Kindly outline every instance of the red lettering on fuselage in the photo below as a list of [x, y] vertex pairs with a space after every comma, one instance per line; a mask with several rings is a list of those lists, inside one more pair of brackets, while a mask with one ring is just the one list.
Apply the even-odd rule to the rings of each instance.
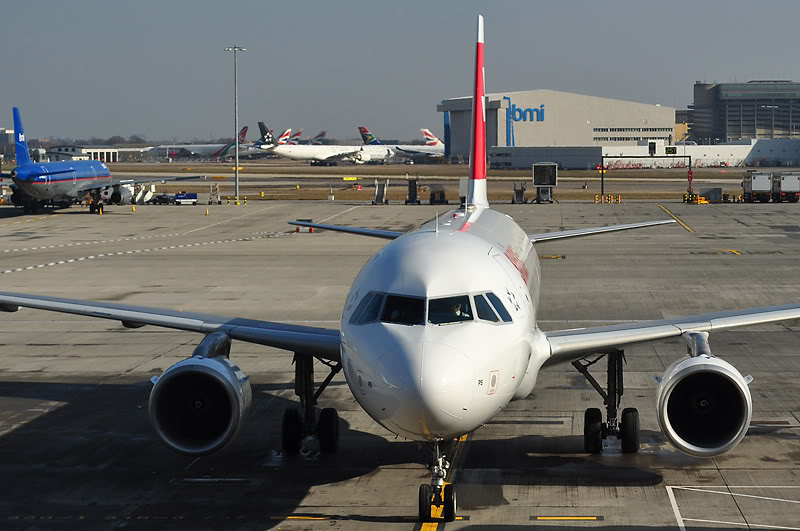
[[509, 246], [505, 250], [505, 255], [516, 269], [520, 272], [523, 282], [527, 285], [529, 276], [529, 272], [525, 266], [524, 262], [520, 258], [518, 254]]

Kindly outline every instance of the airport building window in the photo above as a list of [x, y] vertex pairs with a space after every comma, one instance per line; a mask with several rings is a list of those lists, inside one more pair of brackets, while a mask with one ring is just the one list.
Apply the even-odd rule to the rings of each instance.
[[476, 295], [474, 298], [476, 310], [477, 315], [479, 319], [492, 322], [498, 322], [499, 320], [497, 316], [491, 306], [483, 295]]
[[395, 295], [387, 295], [386, 300], [381, 317], [381, 322], [408, 325], [418, 325], [424, 323], [425, 305], [425, 300], [422, 298], [410, 297]]
[[508, 312], [498, 297], [492, 292], [489, 292], [485, 294], [489, 300], [492, 304], [495, 309], [502, 320], [507, 323], [512, 321], [511, 315]]
[[428, 308], [428, 322], [436, 325], [456, 323], [473, 320], [473, 316], [469, 298], [466, 294], [462, 296], [449, 297], [430, 300]]

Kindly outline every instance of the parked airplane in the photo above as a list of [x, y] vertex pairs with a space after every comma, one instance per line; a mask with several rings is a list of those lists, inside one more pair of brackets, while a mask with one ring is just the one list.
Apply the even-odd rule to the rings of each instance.
[[[235, 141], [225, 144], [183, 144], [161, 145], [154, 147], [157, 153], [163, 152], [170, 157], [188, 157], [222, 158], [230, 155], [235, 145]], [[239, 138], [240, 150], [247, 147], [246, 137], [249, 126], [244, 126], [239, 133]]]
[[296, 145], [280, 144], [280, 138], [277, 142], [264, 122], [258, 122], [263, 142], [259, 148], [286, 158], [297, 160], [309, 160], [312, 164], [335, 165], [342, 160], [360, 164], [372, 161], [382, 162], [391, 159], [394, 153], [388, 146], [359, 146], [337, 145]]
[[293, 133], [292, 133], [287, 143], [287, 144], [292, 145], [297, 145], [301, 143], [302, 139], [302, 129], [300, 129]]
[[[432, 504], [441, 506], [445, 521], [456, 519], [455, 486], [444, 481], [449, 466], [442, 449], [446, 442], [484, 426], [512, 400], [526, 398], [533, 390], [540, 370], [570, 362], [600, 391], [601, 386], [585, 368], [605, 355], [608, 362], [607, 421], [597, 407], [585, 411], [584, 444], [588, 453], [601, 453], [603, 438], [618, 437], [626, 454], [639, 450], [639, 417], [636, 409], [625, 408], [618, 419], [617, 410], [622, 394], [622, 347], [638, 343], [681, 337], [689, 347], [689, 356], [672, 363], [661, 380], [656, 399], [656, 414], [663, 433], [677, 448], [693, 456], [712, 457], [733, 449], [747, 433], [753, 407], [748, 377], [711, 353], [708, 335], [735, 327], [800, 318], [800, 303], [609, 326], [544, 332], [537, 326], [542, 275], [535, 246], [542, 242], [659, 225], [672, 220], [528, 234], [507, 215], [490, 208], [487, 198], [483, 17], [478, 17], [471, 133], [469, 193], [465, 207], [451, 211], [409, 233], [295, 221], [291, 224], [392, 240], [363, 266], [347, 294], [339, 330], [109, 303], [0, 292], [0, 310], [13, 311], [26, 307], [121, 321], [124, 327], [157, 326], [205, 334], [191, 357], [170, 366], [160, 377], [153, 377], [148, 409], [156, 433], [172, 449], [191, 455], [206, 455], [227, 445], [241, 428], [252, 401], [250, 381], [230, 358], [232, 339], [260, 344], [294, 352], [295, 391], [300, 397], [301, 409], [287, 409], [282, 420], [283, 451], [290, 456], [318, 441], [321, 452], [335, 452], [338, 447], [338, 414], [330, 407], [316, 414], [316, 399], [341, 369], [354, 398], [375, 421], [399, 436], [428, 443], [432, 449], [431, 480], [419, 486], [419, 520], [430, 520]], [[331, 369], [327, 378], [315, 388], [313, 369], [315, 358]]]
[[[394, 152], [396, 156], [405, 158], [418, 159], [425, 157], [432, 157], [439, 158], [444, 156], [444, 144], [442, 143], [426, 129], [420, 129], [427, 141], [425, 145], [402, 145], [390, 144], [389, 146]], [[365, 145], [385, 145], [381, 141], [364, 126], [360, 126], [359, 131]]]
[[71, 161], [35, 163], [31, 160], [18, 107], [13, 107], [13, 113], [17, 167], [7, 175], [13, 180], [11, 201], [14, 205], [23, 207], [26, 214], [30, 213], [48, 203], [69, 205], [75, 200], [90, 194], [92, 198], [90, 212], [102, 214], [104, 208], [102, 190], [114, 189], [107, 197], [111, 204], [129, 204], [132, 199], [130, 188], [123, 185], [161, 181], [194, 179], [201, 176], [176, 176], [149, 178], [119, 179], [112, 177], [106, 163], [99, 161]]

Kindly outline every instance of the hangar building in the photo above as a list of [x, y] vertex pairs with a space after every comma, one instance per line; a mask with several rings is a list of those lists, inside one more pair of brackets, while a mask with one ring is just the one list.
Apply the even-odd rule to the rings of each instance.
[[[520, 147], [555, 147], [637, 145], [640, 141], [659, 140], [670, 145], [674, 138], [675, 108], [550, 90], [535, 90], [487, 94], [486, 122], [487, 126], [487, 146]], [[450, 127], [450, 157], [468, 159], [471, 115], [471, 96], [444, 100], [436, 107], [439, 112], [449, 113]]]

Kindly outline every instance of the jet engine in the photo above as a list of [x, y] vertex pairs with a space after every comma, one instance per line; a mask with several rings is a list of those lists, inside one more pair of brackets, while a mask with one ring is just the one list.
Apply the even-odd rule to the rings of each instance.
[[706, 334], [698, 332], [687, 332], [682, 335], [689, 344], [690, 357], [675, 362], [666, 371], [657, 390], [657, 416], [661, 430], [675, 447], [690, 455], [698, 457], [713, 457], [733, 449], [744, 437], [750, 424], [752, 413], [752, 400], [748, 385], [752, 381], [752, 377], [743, 377], [738, 370], [729, 363], [713, 356], [709, 348]]
[[124, 205], [130, 204], [132, 201], [133, 193], [130, 187], [124, 185], [115, 187], [108, 197], [108, 201], [113, 204]]
[[353, 161], [357, 164], [363, 164], [369, 161], [370, 161], [371, 157], [370, 154], [362, 150], [357, 153], [353, 155]]
[[228, 358], [231, 340], [227, 334], [218, 332], [209, 335], [198, 345], [192, 356], [170, 367], [154, 381], [149, 400], [149, 416], [156, 433], [171, 448], [182, 453], [192, 455], [204, 455], [220, 449], [233, 440], [243, 424], [252, 401], [252, 393], [248, 377]]

